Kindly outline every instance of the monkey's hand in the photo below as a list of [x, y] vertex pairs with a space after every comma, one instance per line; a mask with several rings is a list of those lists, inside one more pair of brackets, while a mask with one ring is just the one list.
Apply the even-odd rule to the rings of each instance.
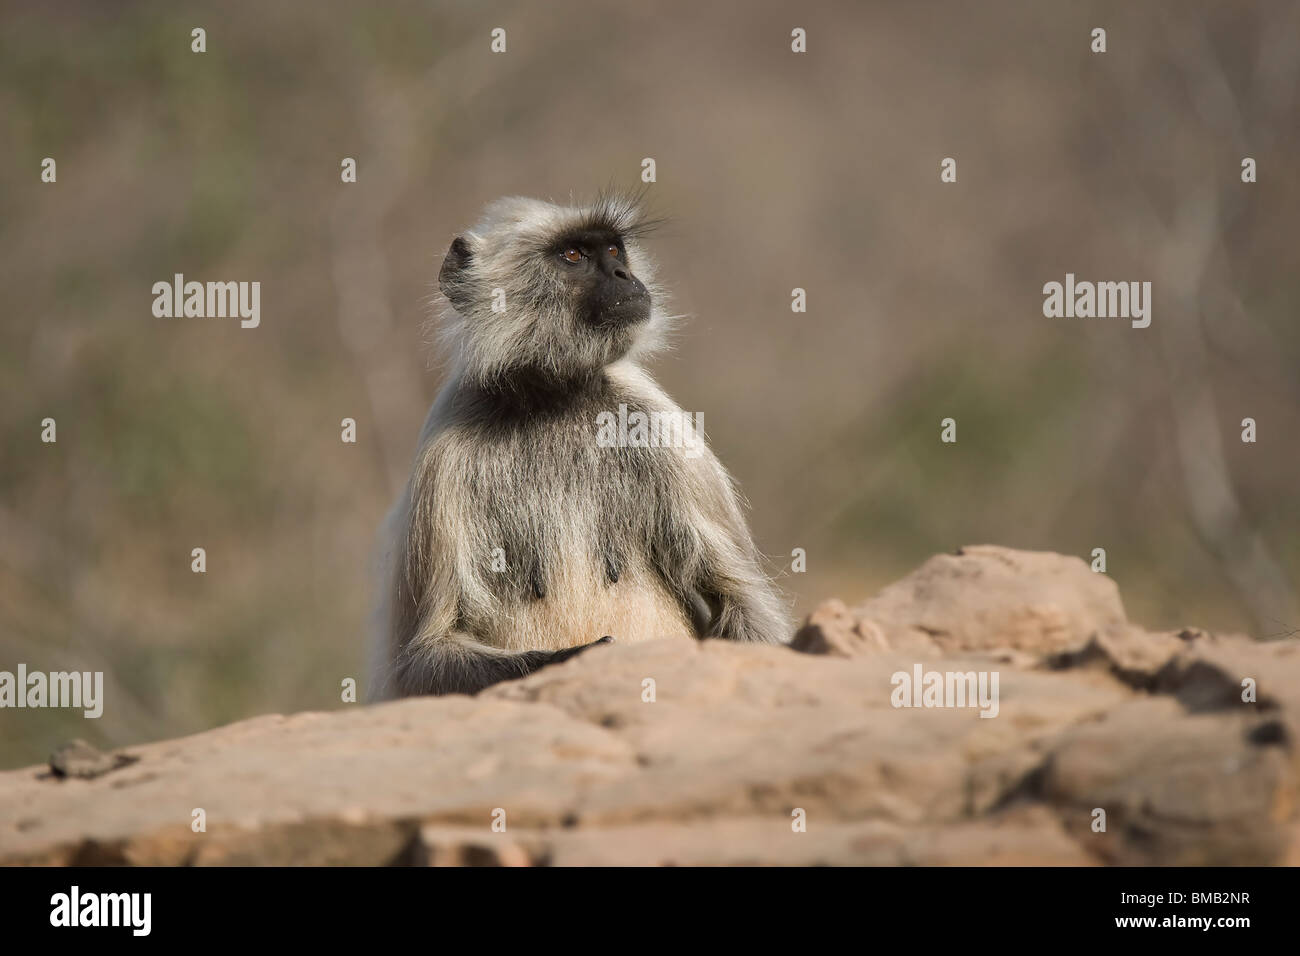
[[685, 598], [685, 603], [697, 636], [701, 639], [708, 637], [716, 636], [716, 628], [720, 617], [721, 603], [715, 595], [706, 596], [698, 586], [689, 590]]
[[459, 636], [440, 643], [431, 653], [409, 656], [396, 673], [397, 686], [402, 695], [458, 693], [472, 695], [499, 682], [522, 678], [546, 666], [567, 660], [597, 645], [612, 643], [614, 638], [607, 636], [587, 644], [556, 650], [503, 651], [485, 648], [466, 637]]
[[688, 592], [685, 602], [699, 639], [716, 638], [743, 642], [780, 643], [788, 640], [789, 629], [771, 592], [762, 586], [763, 579], [756, 578], [753, 586], [726, 589], [697, 586]]
[[513, 656], [514, 672], [497, 677], [497, 680], [514, 679], [533, 673], [546, 666], [566, 661], [598, 645], [613, 643], [613, 637], [605, 636], [593, 642], [553, 651], [541, 650], [517, 652]]
[[555, 651], [548, 652], [552, 657], [544, 663], [558, 663], [569, 659], [597, 645], [614, 643], [613, 636], [604, 636], [597, 640], [586, 644]]

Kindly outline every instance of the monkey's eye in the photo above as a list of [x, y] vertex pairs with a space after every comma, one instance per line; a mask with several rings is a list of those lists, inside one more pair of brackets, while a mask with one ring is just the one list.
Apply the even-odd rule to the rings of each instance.
[[610, 256], [617, 257], [619, 254], [619, 249], [617, 245], [612, 244], [608, 246], [607, 251]]
[[575, 247], [570, 247], [563, 252], [562, 255], [568, 262], [576, 264], [583, 258], [582, 252]]

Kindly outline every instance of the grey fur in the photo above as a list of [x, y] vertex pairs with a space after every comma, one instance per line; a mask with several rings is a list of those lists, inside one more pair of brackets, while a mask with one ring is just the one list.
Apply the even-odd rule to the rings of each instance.
[[[426, 418], [409, 484], [386, 522], [389, 582], [374, 663], [376, 697], [475, 691], [577, 653], [609, 634], [619, 643], [666, 637], [709, 637], [778, 643], [790, 637], [786, 608], [763, 571], [730, 477], [701, 439], [698, 458], [676, 447], [599, 447], [595, 416], [627, 404], [630, 410], [681, 412], [639, 365], [661, 343], [665, 322], [651, 264], [638, 241], [647, 226], [634, 199], [606, 196], [588, 207], [562, 206], [530, 199], [506, 198], [490, 204], [481, 222], [452, 245], [439, 282], [449, 304], [443, 318], [447, 345], [454, 357], [449, 378]], [[651, 294], [648, 321], [609, 326], [580, 320], [581, 305], [553, 248], [558, 238], [580, 229], [607, 229], [621, 237], [627, 265]], [[491, 311], [494, 288], [505, 291], [505, 312]], [[493, 556], [505, 558], [505, 570], [493, 570]]]

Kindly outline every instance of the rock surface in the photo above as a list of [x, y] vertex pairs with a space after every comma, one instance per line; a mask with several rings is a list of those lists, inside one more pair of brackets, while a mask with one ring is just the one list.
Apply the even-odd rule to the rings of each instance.
[[[0, 773], [0, 863], [555, 865], [624, 864], [1300, 864], [1297, 737], [1300, 732], [1300, 647], [1295, 640], [1265, 644], [1197, 631], [1153, 635], [1128, 624], [1114, 583], [1076, 558], [976, 546], [935, 558], [857, 609], [829, 601], [812, 614], [790, 648], [672, 641], [602, 648], [474, 697], [416, 699], [322, 713], [261, 717], [182, 739], [126, 748], [129, 763], [89, 779], [62, 777], [43, 767]], [[975, 707], [895, 707], [893, 676], [923, 671], [998, 674], [997, 716], [986, 720]], [[203, 809], [207, 832], [191, 831], [194, 809]], [[1245, 679], [1254, 680], [1256, 701], [1242, 701]]]

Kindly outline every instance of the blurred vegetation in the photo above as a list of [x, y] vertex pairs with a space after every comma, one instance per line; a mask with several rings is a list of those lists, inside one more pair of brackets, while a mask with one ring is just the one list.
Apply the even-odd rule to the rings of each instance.
[[[586, 196], [607, 183], [636, 184], [643, 156], [659, 164], [651, 201], [672, 220], [652, 246], [686, 323], [656, 372], [685, 409], [703, 412], [709, 436], [746, 491], [757, 536], [800, 614], [830, 595], [857, 601], [937, 552], [984, 541], [1082, 555], [1104, 546], [1132, 619], [1152, 628], [1189, 624], [1266, 634], [1269, 628], [1189, 509], [1187, 460], [1176, 444], [1182, 353], [1162, 346], [1172, 328], [1204, 337], [1206, 359], [1192, 376], [1211, 391], [1224, 460], [1242, 516], [1292, 583], [1300, 564], [1296, 434], [1300, 434], [1300, 264], [1295, 75], [1268, 44], [1296, 36], [1293, 4], [1139, 3], [776, 3], [610, 5], [594, 18], [584, 4], [86, 3], [7, 6], [0, 35], [0, 292], [0, 668], [105, 670], [109, 703], [97, 722], [62, 711], [0, 711], [0, 767], [36, 762], [69, 736], [111, 746], [189, 733], [262, 712], [338, 707], [340, 680], [363, 675], [373, 538], [440, 378], [426, 328], [437, 265], [450, 239], [495, 195]], [[1041, 284], [1064, 279], [1156, 280], [1189, 195], [1222, 196], [1213, 252], [1187, 280], [1204, 312], [1189, 313], [1158, 283], [1151, 329], [1116, 320], [1045, 320]], [[261, 281], [262, 326], [244, 331], [236, 320], [154, 319], [150, 286], [179, 272], [191, 279]], [[1258, 158], [1260, 182], [1239, 183], [1240, 156]], [[1106, 26], [1111, 52], [1090, 54], [1089, 30]], [[939, 159], [957, 157], [958, 183], [939, 184]], [[789, 53], [791, 27], [808, 29], [809, 53]], [[358, 445], [338, 441], [341, 418], [359, 421]], [[1241, 444], [1238, 421], [1259, 421], [1259, 444]], [[508, 53], [489, 53], [489, 30], [507, 28]], [[358, 159], [359, 182], [339, 183], [342, 157]], [[791, 314], [790, 289], [808, 289], [809, 313]], [[957, 445], [937, 441], [944, 417], [958, 420]], [[39, 442], [42, 418], [58, 420], [58, 444]], [[39, 182], [43, 157], [58, 160], [58, 184]], [[794, 547], [807, 549], [808, 573], [788, 573]], [[190, 572], [191, 548], [207, 549], [207, 574]], [[207, 53], [189, 51], [193, 27], [207, 29]]]

